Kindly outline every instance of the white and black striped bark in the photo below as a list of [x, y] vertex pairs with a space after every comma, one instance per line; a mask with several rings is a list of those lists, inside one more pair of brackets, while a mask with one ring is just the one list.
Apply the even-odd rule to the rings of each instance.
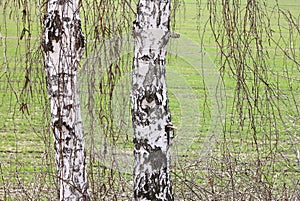
[[133, 29], [134, 41], [134, 60], [132, 76], [132, 90], [131, 94], [132, 110], [132, 118], [134, 133], [134, 154], [135, 158], [134, 171], [134, 200], [159, 200], [164, 201], [169, 200], [173, 200], [170, 176], [170, 146], [173, 135], [173, 128], [168, 103], [166, 81], [166, 48], [170, 35], [169, 29], [170, 25], [170, 0], [140, 0], [137, 7], [137, 14]]
[[54, 146], [56, 153], [57, 174], [59, 190], [59, 200], [69, 201], [73, 200], [84, 201], [89, 200], [88, 187], [87, 170], [86, 163], [83, 130], [79, 102], [77, 77], [78, 67], [83, 51], [85, 44], [85, 40], [81, 29], [81, 25], [79, 15], [79, 6], [77, 0], [48, 0], [48, 12], [45, 17], [43, 45], [45, 56], [46, 79], [50, 102], [52, 122], [52, 126], [54, 137]]

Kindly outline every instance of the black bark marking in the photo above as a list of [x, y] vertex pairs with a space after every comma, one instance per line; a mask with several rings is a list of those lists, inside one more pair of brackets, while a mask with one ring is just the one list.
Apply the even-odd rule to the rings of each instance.
[[[136, 29], [141, 29], [140, 23], [139, 22], [135, 20], [133, 23], [134, 26], [132, 27]], [[138, 8], [138, 13], [140, 13], [141, 12]]]
[[71, 21], [70, 17], [63, 17], [63, 19], [62, 20], [66, 22], [67, 22]]
[[144, 126], [142, 127], [149, 126], [150, 124], [150, 123], [148, 119], [146, 118], [145, 117], [145, 113], [146, 115], [145, 111], [133, 111], [132, 109], [132, 117], [133, 125], [134, 127], [139, 126]]
[[76, 37], [75, 45], [75, 49], [78, 50], [81, 48], [83, 49], [85, 46], [85, 38], [82, 32], [81, 27], [81, 22], [80, 20], [76, 20], [75, 23], [75, 39]]
[[157, 65], [165, 66], [166, 62], [165, 58], [164, 60], [160, 59], [157, 59], [160, 58], [160, 55], [157, 56], [159, 57], [156, 59], [154, 60], [154, 64]]
[[44, 41], [46, 40], [44, 37], [42, 44], [42, 46], [45, 52], [49, 52], [49, 51], [53, 52], [53, 46], [52, 41], [54, 40], [57, 42], [61, 40], [62, 39], [63, 29], [63, 23], [60, 18], [59, 12], [56, 10], [51, 12], [46, 15], [45, 16], [46, 19], [45, 22], [44, 30], [48, 37], [48, 41]]
[[156, 94], [156, 92], [151, 90], [147, 90], [145, 93], [145, 98], [148, 103], [150, 103], [155, 100], [157, 99], [155, 92]]
[[[150, 173], [146, 171], [144, 177], [138, 178], [138, 184], [139, 188], [134, 191], [135, 198], [146, 198], [149, 200], [162, 200], [157, 198], [160, 193], [163, 192], [165, 188], [169, 189], [168, 182], [168, 178], [166, 175], [168, 174], [167, 169], [167, 158], [166, 153], [163, 153], [160, 147], [156, 147], [152, 148], [148, 143], [148, 139], [139, 139], [141, 140], [134, 139], [135, 147], [135, 151], [139, 151], [142, 146], [149, 155], [143, 155], [145, 163], [141, 165], [150, 165], [154, 172]], [[167, 194], [167, 200], [172, 200], [172, 196]]]
[[148, 62], [149, 60], [150, 62], [150, 58], [151, 59], [149, 55], [144, 55], [138, 59], [140, 59], [140, 60]]
[[158, 16], [156, 20], [156, 26], [159, 27], [161, 23], [161, 17], [162, 13], [160, 10], [158, 13]]
[[173, 199], [172, 195], [166, 190], [167, 191], [166, 195], [165, 193], [166, 199], [161, 199], [157, 198], [160, 193], [165, 191], [165, 189], [171, 189], [172, 188], [167, 186], [169, 181], [165, 176], [167, 173], [167, 168], [164, 168], [160, 170], [151, 174], [147, 173], [141, 178], [137, 178], [139, 179], [138, 184], [141, 188], [137, 189], [134, 190], [134, 196], [137, 201], [140, 198], [146, 198], [147, 200], [156, 201], [172, 201]]
[[174, 137], [174, 128], [172, 124], [170, 122], [169, 124], [165, 126], [165, 129], [167, 141], [168, 145], [171, 145], [171, 143]]
[[72, 4], [72, 1], [68, 0], [58, 0], [58, 4], [60, 5], [64, 5], [68, 3]]
[[63, 109], [69, 110], [69, 111], [74, 107], [72, 106], [74, 105], [71, 104], [63, 106]]
[[68, 136], [67, 136], [65, 140], [67, 146], [68, 145], [69, 147], [69, 144], [72, 138]]

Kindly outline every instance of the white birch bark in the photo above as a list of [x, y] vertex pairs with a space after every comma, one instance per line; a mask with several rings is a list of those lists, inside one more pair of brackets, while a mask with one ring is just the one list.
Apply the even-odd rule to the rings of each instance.
[[77, 0], [49, 0], [47, 14], [45, 17], [43, 45], [45, 56], [45, 65], [47, 80], [47, 87], [49, 95], [51, 109], [52, 123], [52, 127], [54, 135], [54, 146], [56, 153], [57, 174], [59, 190], [59, 200], [71, 201], [76, 200], [84, 201], [89, 200], [88, 187], [87, 170], [85, 158], [85, 152], [83, 131], [80, 110], [78, 94], [77, 73], [77, 68], [83, 52], [85, 41], [83, 34], [81, 30], [81, 25], [79, 15], [79, 6]]
[[140, 0], [137, 7], [137, 14], [133, 29], [134, 41], [135, 46], [134, 51], [134, 60], [132, 76], [132, 90], [131, 94], [132, 110], [132, 117], [134, 133], [134, 154], [135, 158], [134, 171], [134, 200], [173, 200], [170, 176], [170, 146], [173, 135], [173, 127], [171, 121], [171, 117], [168, 106], [167, 90], [165, 72], [166, 74], [166, 46], [170, 36], [169, 28], [170, 0]]

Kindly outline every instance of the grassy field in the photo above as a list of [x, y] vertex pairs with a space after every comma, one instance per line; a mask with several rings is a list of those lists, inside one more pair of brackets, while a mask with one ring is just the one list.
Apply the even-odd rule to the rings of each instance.
[[[289, 0], [279, 3], [280, 11], [273, 2], [268, 2], [267, 9], [269, 20], [265, 20], [271, 27], [273, 41], [268, 41], [267, 33], [262, 31], [263, 44], [268, 53], [263, 55], [263, 59], [258, 56], [255, 43], [250, 41], [248, 50], [232, 48], [232, 56], [224, 63], [224, 55], [230, 52], [230, 46], [223, 46], [223, 58], [213, 35], [209, 20], [209, 9], [205, 2], [188, 0], [182, 3], [176, 14], [175, 27], [172, 31], [180, 33], [182, 37], [170, 40], [167, 70], [167, 77], [170, 108], [174, 124], [177, 128], [173, 151], [172, 175], [176, 200], [300, 200], [300, 162], [296, 152], [300, 149], [300, 117], [299, 109], [300, 87], [299, 59], [300, 55], [300, 32], [291, 25], [297, 24], [299, 29], [299, 15], [300, 3], [296, 0]], [[55, 200], [55, 171], [52, 140], [47, 102], [43, 65], [43, 58], [39, 48], [40, 31], [38, 26], [39, 20], [33, 16], [38, 15], [39, 6], [31, 7], [35, 14], [22, 22], [22, 8], [16, 5], [15, 9], [4, 9], [5, 2], [1, 4], [0, 31], [1, 35], [0, 107], [0, 200]], [[125, 50], [121, 56], [114, 55], [123, 66], [121, 75], [114, 83], [112, 98], [108, 95], [110, 91], [106, 65], [99, 66], [98, 60], [90, 58], [101, 57], [95, 50], [90, 32], [94, 27], [87, 23], [85, 28], [88, 39], [87, 53], [84, 57], [80, 72], [81, 100], [87, 143], [91, 191], [95, 200], [130, 200], [132, 184], [132, 135], [129, 100], [132, 47]], [[232, 33], [224, 31], [224, 24], [216, 23], [214, 30], [222, 36]], [[242, 45], [243, 36], [232, 42], [224, 36], [223, 44]], [[216, 6], [217, 15], [216, 22], [226, 22], [221, 20], [222, 6]], [[107, 87], [101, 95], [97, 87], [100, 81]], [[88, 92], [88, 88], [94, 78], [96, 85], [92, 89], [94, 93]], [[22, 30], [30, 26], [30, 36], [27, 31], [21, 41]], [[87, 105], [90, 97], [94, 97], [95, 105]], [[295, 21], [288, 20], [289, 11]], [[241, 2], [240, 8], [244, 8], [246, 4]], [[91, 70], [96, 70], [95, 75], [90, 74]], [[108, 121], [102, 121], [101, 114]], [[116, 64], [110, 60], [106, 64]], [[30, 81], [26, 86], [26, 76]], [[85, 10], [87, 16], [93, 15]], [[236, 58], [240, 53], [244, 55]], [[296, 57], [296, 62], [291, 59]]]

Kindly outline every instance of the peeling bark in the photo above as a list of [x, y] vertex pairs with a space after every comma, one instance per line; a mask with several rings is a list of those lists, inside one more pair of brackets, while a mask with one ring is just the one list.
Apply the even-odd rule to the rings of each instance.
[[134, 200], [157, 200], [166, 201], [173, 200], [170, 176], [170, 147], [173, 136], [173, 128], [168, 103], [166, 81], [166, 48], [170, 35], [169, 29], [170, 17], [170, 0], [140, 0], [137, 9], [136, 21], [134, 22], [133, 31], [135, 47], [134, 52], [134, 60], [132, 76], [132, 90], [131, 94], [132, 110], [132, 118], [134, 133], [134, 154], [135, 158], [134, 171]]
[[78, 65], [82, 56], [83, 51], [85, 44], [85, 40], [81, 28], [78, 9], [78, 2], [75, 0], [70, 1], [60, 0], [48, 0], [48, 12], [45, 17], [44, 28], [43, 48], [45, 55], [45, 59], [46, 79], [50, 102], [52, 122], [52, 126], [54, 137], [54, 146], [56, 153], [55, 157], [57, 166], [57, 172], [59, 191], [59, 200], [77, 200], [84, 201], [89, 200], [87, 170], [85, 156], [84, 138], [80, 110], [78, 93], [77, 72]]

